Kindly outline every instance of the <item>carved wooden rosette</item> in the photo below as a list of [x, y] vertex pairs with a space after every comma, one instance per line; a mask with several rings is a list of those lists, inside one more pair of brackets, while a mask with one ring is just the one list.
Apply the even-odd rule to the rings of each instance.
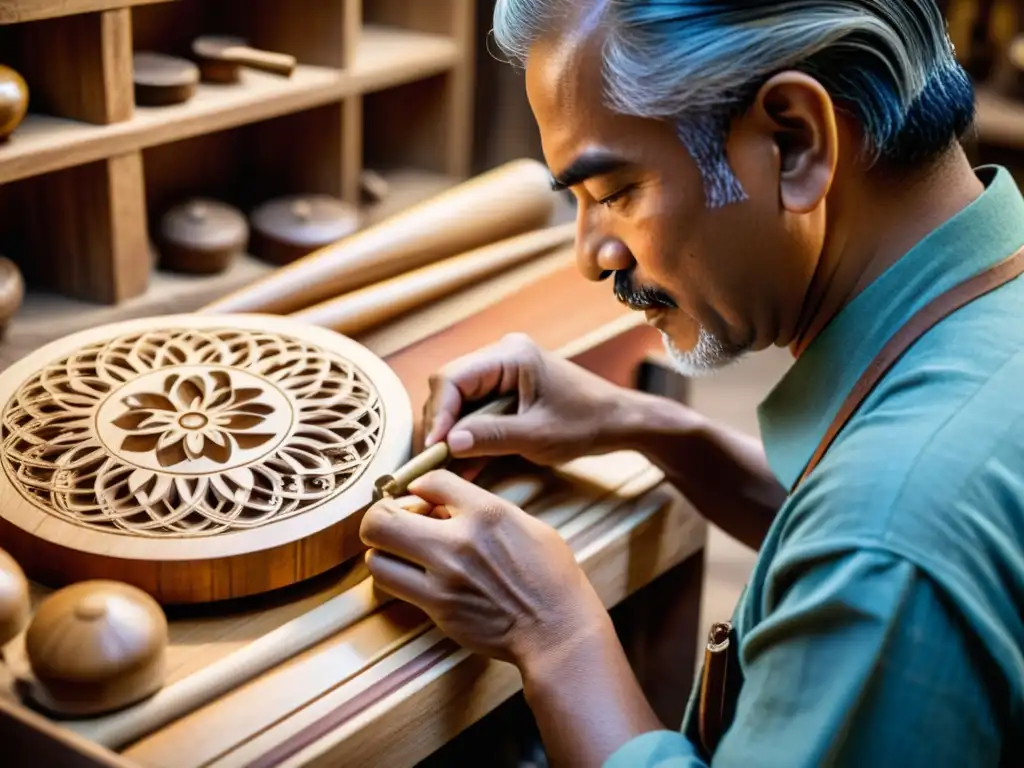
[[408, 396], [392, 369], [363, 346], [339, 334], [282, 317], [265, 315], [176, 315], [123, 322], [75, 334], [41, 348], [0, 375], [0, 544], [15, 556], [30, 576], [53, 587], [88, 578], [116, 579], [139, 586], [164, 604], [208, 601], [258, 593], [300, 581], [335, 566], [361, 551], [357, 528], [378, 476], [392, 471], [410, 455], [413, 418]]

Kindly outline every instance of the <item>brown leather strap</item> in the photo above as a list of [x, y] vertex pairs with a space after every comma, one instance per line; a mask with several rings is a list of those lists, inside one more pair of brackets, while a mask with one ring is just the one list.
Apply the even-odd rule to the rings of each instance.
[[1007, 259], [969, 279], [937, 297], [915, 314], [887, 343], [864, 372], [846, 398], [793, 489], [795, 491], [817, 466], [848, 421], [889, 370], [916, 341], [941, 320], [967, 304], [1016, 278], [1024, 272], [1024, 247]]

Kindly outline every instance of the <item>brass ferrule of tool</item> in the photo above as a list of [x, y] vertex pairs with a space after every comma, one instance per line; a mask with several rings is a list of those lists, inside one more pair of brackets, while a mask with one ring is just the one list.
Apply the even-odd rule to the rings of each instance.
[[[429, 472], [446, 466], [451, 457], [450, 451], [446, 442], [442, 441], [426, 449], [401, 466], [393, 473], [380, 476], [375, 482], [373, 501], [379, 501], [384, 498], [393, 498], [403, 495], [411, 483]], [[508, 412], [517, 402], [516, 394], [512, 394], [497, 398], [474, 410], [473, 414], [499, 415]]]

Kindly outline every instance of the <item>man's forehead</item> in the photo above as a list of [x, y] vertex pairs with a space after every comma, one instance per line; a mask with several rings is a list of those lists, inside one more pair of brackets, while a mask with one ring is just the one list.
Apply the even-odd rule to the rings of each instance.
[[545, 154], [552, 164], [565, 164], [571, 161], [579, 146], [596, 142], [612, 115], [603, 102], [601, 62], [599, 52], [595, 57], [593, 40], [564, 39], [539, 41], [531, 51], [526, 70], [526, 84], [528, 96], [540, 129]]
[[538, 40], [531, 49], [526, 68], [526, 84], [527, 90], [541, 98], [559, 101], [568, 98], [577, 101], [587, 101], [594, 98], [600, 103], [602, 62], [600, 42], [592, 35], [585, 37], [557, 35]]

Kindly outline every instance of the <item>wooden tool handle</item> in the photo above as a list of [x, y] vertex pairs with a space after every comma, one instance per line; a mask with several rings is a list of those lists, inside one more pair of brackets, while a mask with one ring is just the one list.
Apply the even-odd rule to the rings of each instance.
[[251, 47], [241, 38], [229, 36], [208, 35], [200, 37], [193, 41], [193, 52], [201, 59], [217, 62], [249, 67], [287, 76], [291, 75], [297, 64], [296, 58], [291, 55], [267, 51]]
[[424, 202], [302, 258], [203, 308], [200, 312], [215, 313], [246, 312], [263, 313], [288, 313], [454, 255], [548, 224], [557, 198], [550, 188], [550, 175], [541, 163], [531, 160], [515, 160], [460, 184]]
[[282, 75], [289, 76], [293, 73], [297, 63], [296, 57], [290, 55], [260, 50], [245, 46], [232, 46], [223, 50], [220, 58], [225, 61], [260, 70]]
[[[450, 458], [450, 451], [446, 442], [442, 441], [422, 451], [392, 473], [379, 477], [375, 484], [375, 501], [388, 496], [392, 498], [405, 494], [410, 483], [431, 471], [445, 466]], [[474, 414], [488, 415], [496, 415], [505, 413], [513, 409], [519, 400], [516, 394], [510, 394], [496, 398], [477, 408], [472, 409]]]
[[510, 238], [412, 271], [340, 296], [293, 314], [293, 318], [332, 329], [345, 335], [354, 336], [449, 294], [549, 252], [554, 248], [571, 242], [575, 232], [575, 223], [550, 227]]

